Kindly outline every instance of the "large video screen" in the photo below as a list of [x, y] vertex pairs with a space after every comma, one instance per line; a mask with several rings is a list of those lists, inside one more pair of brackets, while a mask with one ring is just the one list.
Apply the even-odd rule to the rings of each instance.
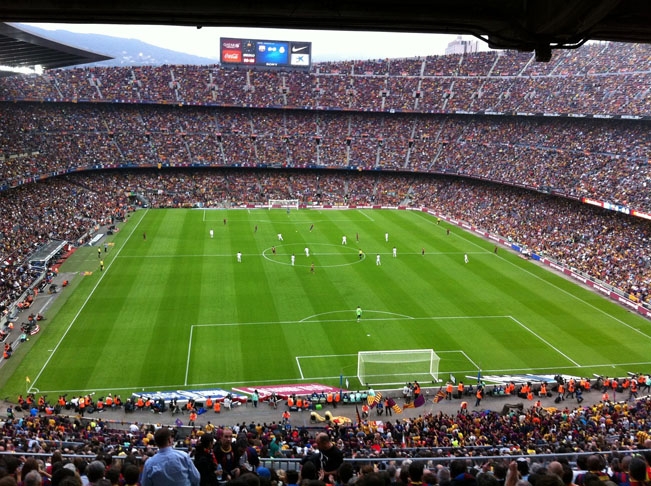
[[220, 38], [220, 58], [223, 66], [234, 66], [280, 68], [287, 68], [309, 70], [311, 65], [311, 42], [275, 41], [267, 40]]

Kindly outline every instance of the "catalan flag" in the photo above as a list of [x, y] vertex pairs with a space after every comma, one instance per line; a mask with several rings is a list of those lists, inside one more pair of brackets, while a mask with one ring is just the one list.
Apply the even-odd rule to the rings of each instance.
[[390, 398], [387, 401], [387, 405], [392, 409], [394, 413], [399, 414], [403, 411], [401, 407], [396, 403], [394, 399]]
[[425, 404], [426, 400], [423, 394], [421, 393], [414, 399], [413, 403], [415, 408], [417, 408], [422, 406]]
[[446, 395], [446, 394], [442, 389], [442, 387], [441, 387], [436, 394], [434, 400], [433, 398], [434, 403], [438, 403], [444, 399], [445, 399]]
[[367, 397], [368, 406], [373, 407], [382, 400], [382, 393], [380, 392], [374, 392], [374, 394], [369, 394]]
[[415, 408], [414, 402], [408, 402], [410, 403], [406, 403], [403, 405], [403, 409], [414, 408]]

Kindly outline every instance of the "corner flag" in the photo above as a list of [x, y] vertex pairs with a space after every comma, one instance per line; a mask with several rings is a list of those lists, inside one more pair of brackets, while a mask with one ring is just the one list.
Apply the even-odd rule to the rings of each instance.
[[29, 377], [27, 375], [26, 377], [26, 383], [31, 383], [31, 381]]

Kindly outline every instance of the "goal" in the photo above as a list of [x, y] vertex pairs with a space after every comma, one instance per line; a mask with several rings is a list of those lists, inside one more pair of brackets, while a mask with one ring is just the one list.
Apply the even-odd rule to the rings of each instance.
[[439, 365], [440, 357], [431, 349], [421, 349], [417, 350], [395, 350], [373, 351], [358, 351], [358, 361], [357, 376], [362, 386], [379, 385], [393, 385], [404, 384], [415, 380], [426, 383], [433, 381], [438, 382]]
[[299, 200], [297, 199], [273, 200], [271, 198], [268, 202], [268, 209], [299, 209]]

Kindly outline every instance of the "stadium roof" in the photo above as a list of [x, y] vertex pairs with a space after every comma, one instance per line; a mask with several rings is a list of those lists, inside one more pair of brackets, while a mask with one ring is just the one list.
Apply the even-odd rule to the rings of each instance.
[[55, 0], [8, 0], [0, 5], [0, 20], [16, 22], [49, 22], [155, 24], [209, 26], [237, 26], [311, 29], [438, 33], [474, 35], [483, 38], [493, 48], [535, 51], [539, 60], [549, 59], [552, 49], [577, 46], [590, 39], [626, 42], [651, 42], [651, 2], [644, 0], [405, 0], [398, 2], [391, 0], [254, 0], [248, 2], [204, 0], [139, 0], [116, 0], [109, 2], [66, 2], [65, 6]]
[[[4, 23], [0, 23], [0, 65], [14, 67], [32, 67], [39, 64], [46, 69], [57, 68], [101, 61], [111, 59], [109, 57], [72, 47], [46, 39]], [[0, 75], [12, 74], [4, 71], [0, 71]]]

